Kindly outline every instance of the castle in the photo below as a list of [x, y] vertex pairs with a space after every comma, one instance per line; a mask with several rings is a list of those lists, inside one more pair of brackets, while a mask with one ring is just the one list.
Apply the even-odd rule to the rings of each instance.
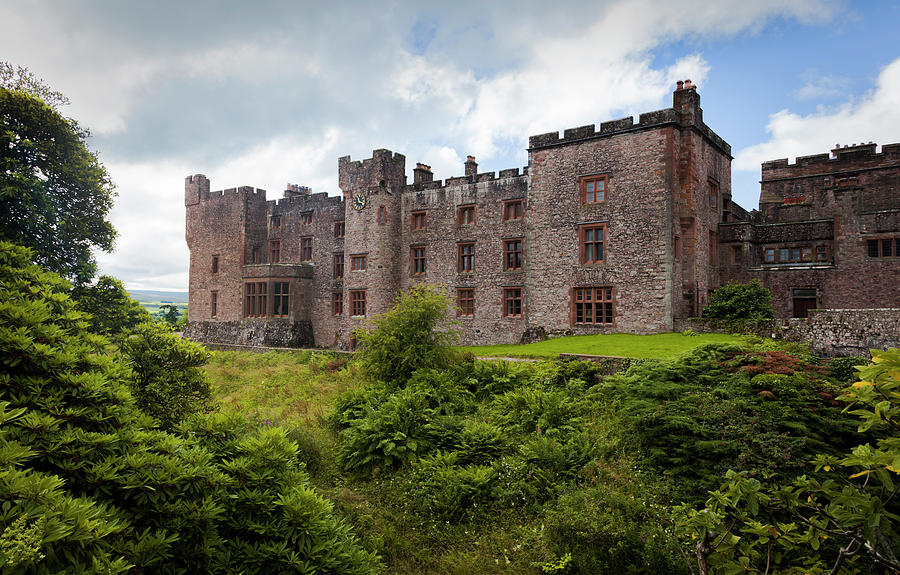
[[763, 163], [760, 209], [749, 213], [731, 200], [731, 147], [704, 123], [696, 85], [679, 81], [670, 108], [617, 120], [530, 137], [527, 167], [479, 174], [474, 157], [468, 156], [462, 176], [435, 181], [429, 165], [418, 163], [408, 184], [405, 156], [382, 149], [362, 161], [338, 159], [340, 198], [290, 184], [281, 199], [267, 201], [265, 191], [248, 187], [213, 192], [205, 175], [188, 176], [185, 183], [186, 237], [190, 252], [189, 321], [186, 336], [209, 343], [295, 347], [304, 346], [351, 348], [353, 331], [390, 307], [397, 293], [419, 282], [445, 286], [455, 302], [463, 341], [473, 344], [510, 343], [551, 335], [608, 332], [649, 333], [671, 331], [680, 319], [699, 315], [711, 292], [726, 282], [759, 279], [772, 291], [778, 315], [804, 317], [812, 307], [857, 308], [900, 307], [900, 144], [885, 145], [878, 154], [874, 143], [838, 148], [829, 154]]

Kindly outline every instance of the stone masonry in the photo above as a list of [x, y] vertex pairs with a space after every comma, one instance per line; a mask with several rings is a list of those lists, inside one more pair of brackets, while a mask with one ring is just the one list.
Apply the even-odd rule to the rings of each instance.
[[[530, 137], [527, 168], [478, 173], [475, 158], [467, 157], [463, 176], [434, 181], [430, 166], [418, 163], [408, 184], [404, 155], [376, 149], [371, 158], [353, 162], [348, 156], [338, 159], [340, 199], [290, 184], [280, 200], [266, 200], [266, 191], [245, 187], [212, 193], [205, 175], [188, 176], [185, 183], [186, 237], [191, 254], [188, 338], [214, 343], [244, 345], [353, 347], [353, 329], [367, 326], [373, 316], [388, 309], [398, 292], [420, 282], [442, 286], [456, 303], [464, 343], [510, 343], [550, 335], [608, 332], [652, 333], [671, 330], [683, 319], [698, 315], [712, 290], [727, 281], [760, 278], [775, 292], [778, 313], [791, 316], [799, 307], [899, 307], [898, 243], [888, 255], [869, 256], [870, 239], [900, 239], [897, 198], [899, 146], [838, 148], [833, 160], [826, 155], [764, 163], [760, 210], [749, 213], [731, 201], [730, 146], [704, 123], [696, 85], [679, 82], [670, 108], [622, 119]], [[765, 261], [772, 248], [779, 257], [783, 248], [799, 248], [799, 262]], [[893, 278], [878, 287], [872, 290], [873, 278]]]

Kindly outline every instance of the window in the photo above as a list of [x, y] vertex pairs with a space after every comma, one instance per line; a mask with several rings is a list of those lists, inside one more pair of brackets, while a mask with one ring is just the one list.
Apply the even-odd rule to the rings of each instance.
[[312, 224], [313, 218], [313, 212], [305, 212], [300, 214], [300, 218], [301, 224], [305, 225], [309, 225]]
[[345, 235], [345, 221], [336, 221], [334, 224], [334, 238], [343, 238]]
[[816, 246], [816, 261], [827, 261], [828, 257], [827, 250], [827, 246]]
[[267, 309], [267, 284], [264, 282], [248, 282], [245, 286], [245, 315], [248, 317], [261, 317], [266, 315]]
[[775, 263], [775, 248], [766, 248], [764, 251], [764, 263]]
[[280, 240], [273, 240], [269, 242], [269, 252], [270, 254], [269, 263], [280, 263]]
[[338, 279], [342, 279], [344, 276], [344, 253], [333, 254], [333, 278], [337, 280]]
[[333, 292], [332, 295], [332, 311], [333, 315], [343, 315], [343, 292]]
[[211, 268], [211, 272], [214, 274], [218, 273], [219, 269], [219, 256], [217, 255], [213, 255], [212, 258]]
[[504, 317], [521, 317], [523, 308], [522, 301], [522, 288], [504, 288], [503, 293], [503, 301]]
[[351, 306], [351, 316], [366, 316], [366, 290], [350, 290]]
[[509, 200], [504, 202], [502, 219], [507, 221], [510, 220], [515, 220], [522, 219], [524, 214], [523, 201], [524, 200], [519, 199], [515, 200]]
[[300, 261], [312, 261], [313, 257], [313, 238], [309, 236], [305, 237], [301, 237], [300, 242]]
[[572, 323], [577, 324], [585, 324], [590, 325], [603, 324], [610, 325], [614, 322], [613, 305], [613, 287], [581, 287], [573, 288], [572, 307]]
[[216, 317], [217, 313], [217, 298], [218, 294], [217, 291], [212, 291], [210, 294], [210, 317]]
[[253, 246], [251, 250], [251, 263], [255, 264], [260, 262], [259, 261], [259, 247], [257, 246]]
[[881, 239], [881, 255], [884, 257], [890, 257], [893, 255], [892, 251], [892, 247], [893, 243], [892, 239]]
[[605, 224], [597, 225], [586, 225], [579, 228], [581, 248], [581, 259], [582, 263], [595, 263], [602, 262], [604, 258]]
[[714, 209], [718, 207], [719, 185], [715, 180], [710, 179], [708, 182], [709, 194], [708, 199], [709, 207]]
[[867, 249], [868, 257], [879, 257], [879, 240], [867, 240]]
[[377, 219], [378, 224], [381, 225], [385, 224], [386, 220], [386, 210], [385, 206], [379, 206], [378, 210]]
[[421, 275], [426, 273], [426, 247], [423, 246], [411, 247], [412, 271], [413, 275]]
[[412, 229], [421, 230], [426, 229], [427, 225], [427, 212], [423, 211], [412, 212], [411, 219], [411, 225]]
[[289, 282], [274, 282], [273, 289], [273, 300], [274, 306], [273, 311], [273, 315], [278, 316], [288, 316], [290, 312], [289, 299]]
[[518, 270], [522, 268], [523, 257], [522, 254], [522, 239], [515, 239], [513, 240], [504, 240], [504, 269], [509, 270]]
[[458, 244], [458, 273], [470, 273], [474, 271], [474, 258], [475, 244], [470, 242]]
[[581, 189], [583, 202], [587, 204], [604, 202], [607, 185], [607, 175], [587, 176], [581, 179]]
[[457, 300], [458, 306], [457, 315], [463, 317], [473, 317], [474, 315], [475, 304], [474, 297], [474, 288], [457, 288]]
[[476, 209], [475, 205], [468, 205], [466, 206], [460, 206], [458, 209], [458, 226], [475, 224], [476, 218]]
[[367, 262], [367, 255], [352, 255], [351, 258], [351, 271], [362, 271], [366, 270]]
[[709, 230], [708, 235], [709, 266], [718, 266], [718, 238], [717, 233]]
[[742, 246], [732, 246], [731, 250], [732, 252], [732, 262], [734, 265], [738, 265], [742, 264], [743, 260], [743, 250]]
[[271, 227], [276, 228], [280, 227], [281, 225], [281, 215], [274, 215], [272, 216], [271, 217]]

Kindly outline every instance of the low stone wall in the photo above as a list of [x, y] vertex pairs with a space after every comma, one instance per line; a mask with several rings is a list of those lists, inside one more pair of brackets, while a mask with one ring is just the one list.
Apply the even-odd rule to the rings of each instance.
[[850, 309], [810, 310], [809, 317], [802, 319], [793, 318], [743, 322], [698, 318], [675, 321], [675, 331], [692, 330], [699, 333], [718, 332], [730, 332], [749, 333], [761, 336], [807, 343], [815, 354], [829, 356], [852, 356], [869, 357], [869, 349], [884, 349], [900, 347], [900, 308], [882, 308], [878, 309]]
[[282, 348], [303, 348], [314, 347], [314, 340], [311, 322], [307, 321], [275, 320], [248, 320], [223, 322], [203, 321], [189, 322], [184, 333], [184, 337], [202, 343], [257, 347]]

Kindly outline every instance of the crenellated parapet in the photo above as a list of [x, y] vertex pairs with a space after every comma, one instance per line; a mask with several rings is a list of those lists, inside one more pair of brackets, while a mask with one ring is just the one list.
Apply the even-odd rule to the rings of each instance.
[[843, 146], [838, 145], [828, 153], [823, 153], [797, 157], [792, 164], [787, 158], [771, 160], [762, 163], [762, 181], [768, 181], [787, 178], [805, 177], [814, 175], [890, 167], [897, 167], [900, 163], [900, 143], [888, 144], [884, 145], [881, 152], [877, 152], [877, 143], [870, 142]]

